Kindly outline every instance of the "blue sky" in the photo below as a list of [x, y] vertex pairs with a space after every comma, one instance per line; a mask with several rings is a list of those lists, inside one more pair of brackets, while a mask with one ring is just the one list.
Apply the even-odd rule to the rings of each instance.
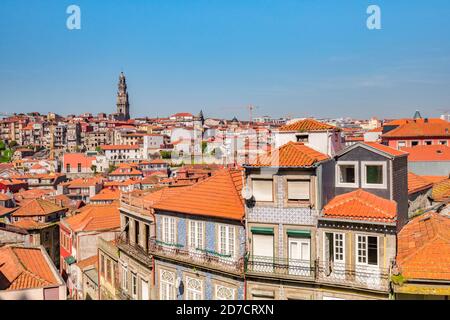
[[[255, 115], [335, 117], [339, 116], [366, 117], [411, 117], [417, 107], [427, 116], [438, 116], [442, 109], [450, 109], [450, 1], [446, 0], [344, 0], [140, 0], [127, 1], [115, 0], [1, 0], [0, 8], [0, 112], [56, 112], [61, 114], [114, 111], [118, 75], [122, 69], [127, 77], [131, 103], [132, 116], [163, 116], [182, 111], [197, 113], [202, 108], [206, 116], [248, 119], [247, 104], [260, 106]], [[366, 10], [369, 4], [379, 4], [382, 14], [382, 30], [369, 31], [366, 27]], [[75, 3], [81, 7], [81, 30], [66, 29], [66, 7]]]

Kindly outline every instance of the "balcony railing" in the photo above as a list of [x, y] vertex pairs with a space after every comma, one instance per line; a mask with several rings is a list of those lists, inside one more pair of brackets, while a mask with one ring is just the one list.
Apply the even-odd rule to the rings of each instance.
[[151, 201], [145, 200], [139, 197], [131, 196], [131, 194], [123, 194], [120, 199], [120, 203], [121, 207], [127, 210], [138, 213], [146, 215], [150, 214], [153, 202]]
[[324, 283], [336, 284], [380, 291], [388, 291], [390, 274], [388, 268], [381, 268], [377, 266], [367, 265], [351, 265], [343, 263], [335, 262], [318, 261], [317, 266], [317, 277], [319, 282]]
[[242, 274], [244, 271], [244, 258], [237, 258], [226, 255], [223, 255], [213, 251], [191, 248], [187, 248], [179, 244], [169, 244], [153, 239], [150, 240], [149, 250], [155, 255], [188, 263], [193, 264], [236, 274]]
[[123, 251], [134, 257], [142, 262], [147, 265], [150, 266], [152, 265], [152, 261], [151, 252], [147, 249], [134, 242], [130, 241], [130, 239], [124, 234], [121, 235], [116, 237], [116, 243], [119, 248]]
[[304, 278], [312, 281], [314, 280], [316, 267], [315, 266], [315, 261], [298, 260], [296, 259], [279, 258], [264, 256], [251, 256], [247, 261], [246, 268], [246, 272], [251, 273], [258, 273], [268, 275], [273, 275], [287, 277]]
[[364, 265], [355, 265], [333, 262], [328, 262], [317, 260], [310, 261], [293, 259], [262, 256], [250, 256], [246, 262], [246, 274], [267, 277], [277, 277], [302, 281], [309, 281], [320, 284], [327, 284], [378, 291], [389, 291], [389, 269], [376, 266]]

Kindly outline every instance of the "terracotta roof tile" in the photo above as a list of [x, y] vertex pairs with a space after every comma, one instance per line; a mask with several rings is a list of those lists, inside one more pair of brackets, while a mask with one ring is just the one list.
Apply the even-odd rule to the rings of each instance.
[[328, 156], [313, 149], [299, 142], [288, 142], [288, 143], [273, 151], [272, 151], [265, 155], [257, 157], [256, 161], [248, 166], [257, 167], [309, 167], [313, 166], [319, 162], [330, 159]]
[[52, 267], [46, 259], [40, 247], [36, 248], [30, 248], [14, 246], [10, 247], [6, 247], [0, 248], [0, 274], [3, 274], [0, 278], [0, 290], [17, 290], [44, 287], [57, 284], [59, 283], [52, 271]]
[[27, 230], [33, 230], [42, 228], [48, 226], [48, 225], [49, 224], [45, 223], [38, 222], [32, 219], [21, 219], [20, 221], [12, 223], [12, 227], [13, 226]]
[[33, 199], [26, 202], [18, 209], [12, 214], [14, 217], [37, 216], [43, 216], [51, 214], [65, 209], [49, 201], [41, 199]]
[[432, 191], [432, 198], [436, 201], [441, 201], [448, 200], [450, 197], [450, 179], [447, 179], [442, 181], [435, 184], [434, 185]]
[[390, 222], [395, 222], [397, 214], [397, 206], [396, 202], [382, 198], [361, 189], [340, 195], [337, 196], [330, 201], [323, 209], [323, 217], [332, 218], [367, 221]]
[[400, 267], [401, 273], [407, 279], [450, 280], [450, 219], [434, 212], [431, 212], [413, 219], [399, 232], [398, 239], [397, 262]]
[[236, 220], [241, 220], [244, 215], [244, 205], [241, 195], [243, 174], [242, 176], [242, 170], [221, 169], [208, 178], [191, 186], [182, 188], [181, 192], [175, 195], [165, 198], [154, 206], [155, 209], [170, 211], [203, 216], [218, 217]]
[[95, 255], [88, 258], [79, 261], [75, 264], [82, 270], [83, 270], [88, 267], [93, 266], [97, 266], [98, 264], [98, 257], [99, 256]]
[[[446, 161], [450, 162], [450, 147], [445, 145], [423, 145], [421, 146], [417, 146], [409, 148], [402, 148], [402, 150], [409, 153], [408, 161], [412, 162], [423, 161], [429, 162], [442, 161]], [[450, 168], [449, 171], [450, 174]]]
[[89, 199], [92, 201], [111, 200], [116, 200], [120, 199], [121, 191], [119, 190], [104, 189], [99, 192], [99, 193]]
[[364, 142], [364, 144], [368, 146], [395, 157], [399, 156], [403, 156], [408, 155], [408, 153], [404, 151], [395, 149], [385, 145], [375, 142]]
[[431, 189], [433, 184], [431, 182], [424, 178], [411, 172], [408, 172], [408, 192], [409, 194], [413, 194], [420, 191], [428, 189]]
[[318, 121], [314, 119], [305, 119], [289, 124], [290, 125], [285, 125], [279, 128], [280, 133], [281, 132], [291, 131], [300, 132], [309, 132], [320, 131], [333, 130], [337, 130], [337, 127], [324, 123]]
[[90, 204], [86, 206], [81, 209], [79, 214], [67, 218], [63, 220], [72, 230], [76, 232], [83, 231], [96, 231], [116, 229], [120, 228], [120, 220], [119, 205], [116, 203], [105, 205], [98, 205]]
[[383, 138], [415, 137], [450, 137], [450, 122], [440, 119], [417, 119], [415, 120], [406, 120], [405, 123], [401, 124], [396, 128], [382, 135]]

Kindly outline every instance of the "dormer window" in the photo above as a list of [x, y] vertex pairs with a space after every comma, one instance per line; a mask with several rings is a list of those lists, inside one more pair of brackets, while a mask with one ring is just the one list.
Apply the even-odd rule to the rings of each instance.
[[358, 161], [339, 161], [336, 166], [336, 187], [350, 187], [354, 188], [358, 187], [359, 174], [358, 169]]
[[362, 163], [362, 188], [387, 188], [387, 173], [386, 162], [373, 162], [367, 161]]

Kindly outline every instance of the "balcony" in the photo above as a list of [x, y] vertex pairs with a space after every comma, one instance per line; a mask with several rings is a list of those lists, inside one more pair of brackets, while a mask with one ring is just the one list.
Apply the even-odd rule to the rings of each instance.
[[130, 239], [124, 234], [121, 235], [116, 237], [116, 243], [119, 249], [123, 251], [129, 255], [137, 259], [144, 264], [148, 266], [152, 266], [152, 256], [150, 251], [144, 248], [138, 244], [130, 241]]
[[152, 238], [149, 243], [149, 249], [152, 253], [155, 256], [189, 264], [195, 267], [197, 266], [235, 275], [242, 275], [244, 271], [244, 258], [233, 258], [229, 256], [219, 254], [219, 253], [207, 250], [195, 249], [190, 249], [178, 244], [168, 244]]
[[283, 278], [297, 280], [314, 281], [316, 270], [315, 261], [309, 261], [293, 259], [262, 256], [250, 256], [247, 261], [246, 266], [246, 273], [252, 275], [259, 275], [264, 277]]
[[130, 194], [123, 194], [120, 199], [120, 207], [126, 211], [133, 213], [137, 213], [145, 215], [150, 215], [153, 202], [151, 201], [146, 200], [142, 199], [140, 196], [133, 196]]
[[246, 262], [246, 275], [267, 278], [285, 279], [289, 280], [309, 282], [317, 284], [336, 286], [381, 292], [389, 292], [389, 269], [366, 265], [351, 265], [342, 263], [319, 261], [321, 260], [308, 261], [284, 258], [254, 256], [250, 256]]
[[351, 265], [342, 263], [334, 262], [318, 261], [317, 266], [317, 278], [320, 283], [325, 284], [341, 285], [347, 287], [351, 287], [375, 291], [381, 291], [385, 292], [389, 291], [389, 283], [390, 273], [388, 268], [381, 268], [377, 266], [365, 265]]

